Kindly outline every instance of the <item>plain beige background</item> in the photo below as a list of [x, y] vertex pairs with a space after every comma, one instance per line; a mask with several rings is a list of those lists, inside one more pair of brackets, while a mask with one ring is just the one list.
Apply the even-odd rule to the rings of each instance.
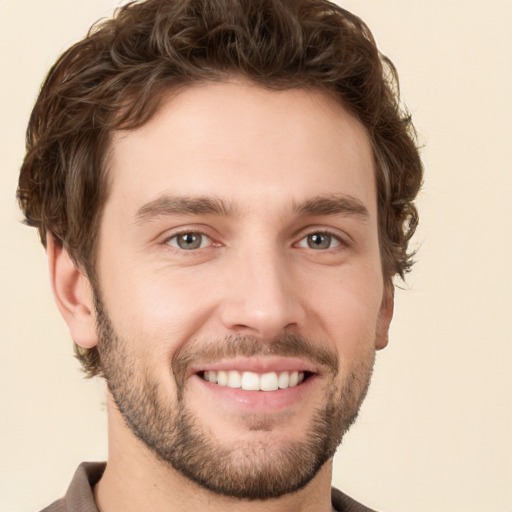
[[[512, 0], [421, 1], [417, 0], [349, 0], [342, 4], [368, 21], [382, 50], [395, 61], [401, 76], [403, 97], [413, 114], [425, 148], [426, 184], [419, 201], [423, 223], [415, 240], [419, 261], [409, 278], [406, 290], [398, 290], [390, 346], [379, 355], [371, 391], [359, 419], [336, 456], [334, 484], [381, 512], [512, 512], [512, 149], [511, 131], [512, 121]], [[48, 285], [45, 256], [34, 231], [21, 225], [15, 197], [18, 169], [23, 156], [25, 124], [44, 74], [60, 52], [83, 35], [95, 19], [110, 14], [117, 0], [0, 0], [0, 220], [1, 226], [0, 249], [0, 512], [35, 511], [62, 494], [79, 461], [106, 458], [106, 426], [102, 384], [83, 379], [73, 358], [69, 334], [54, 305]]]

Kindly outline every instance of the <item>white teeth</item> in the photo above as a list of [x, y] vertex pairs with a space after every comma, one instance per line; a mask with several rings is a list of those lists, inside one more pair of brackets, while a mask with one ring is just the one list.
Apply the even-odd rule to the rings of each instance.
[[233, 388], [240, 388], [242, 385], [242, 379], [240, 373], [237, 371], [233, 371], [233, 370], [228, 372], [228, 379], [227, 383], [228, 387]]
[[228, 382], [227, 374], [228, 373], [224, 371], [221, 371], [217, 372], [217, 381], [218, 385], [222, 386], [226, 386]]
[[304, 372], [292, 371], [294, 372], [271, 372], [260, 374], [253, 372], [239, 372], [235, 370], [223, 371], [225, 370], [216, 371], [210, 370], [204, 372], [203, 376], [204, 380], [223, 386], [234, 388], [240, 388], [251, 391], [273, 391], [290, 387], [294, 387], [301, 383], [304, 379]]
[[249, 372], [243, 372], [241, 379], [241, 385], [242, 389], [247, 390], [259, 390], [260, 386], [259, 377], [257, 373]]
[[211, 371], [210, 372], [206, 371], [204, 373], [204, 379], [208, 381], [213, 383], [217, 383], [217, 372]]
[[278, 381], [278, 385], [280, 389], [284, 389], [289, 387], [290, 377], [289, 373], [287, 372], [281, 372], [279, 375]]
[[279, 389], [278, 382], [278, 377], [275, 372], [272, 372], [261, 375], [260, 380], [260, 389], [263, 391], [273, 391]]

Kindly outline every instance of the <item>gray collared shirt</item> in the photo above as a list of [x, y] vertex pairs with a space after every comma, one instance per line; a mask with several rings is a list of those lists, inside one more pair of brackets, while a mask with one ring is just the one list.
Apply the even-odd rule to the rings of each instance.
[[[78, 467], [64, 498], [60, 499], [44, 509], [40, 512], [99, 512], [94, 500], [93, 487], [100, 479], [106, 467], [106, 463], [90, 462], [85, 462]], [[360, 504], [338, 490], [333, 488], [332, 491], [332, 503], [335, 510], [339, 512], [376, 512]]]

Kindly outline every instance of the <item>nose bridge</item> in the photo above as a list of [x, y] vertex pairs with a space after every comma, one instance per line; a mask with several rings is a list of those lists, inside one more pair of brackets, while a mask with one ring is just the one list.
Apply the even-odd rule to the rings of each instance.
[[294, 290], [293, 274], [292, 269], [287, 263], [284, 253], [271, 244], [249, 248], [236, 254], [232, 263], [232, 270], [222, 310], [222, 321], [227, 329], [241, 333], [248, 333], [267, 338], [272, 338], [284, 330], [301, 324], [303, 319], [303, 312], [299, 299]]

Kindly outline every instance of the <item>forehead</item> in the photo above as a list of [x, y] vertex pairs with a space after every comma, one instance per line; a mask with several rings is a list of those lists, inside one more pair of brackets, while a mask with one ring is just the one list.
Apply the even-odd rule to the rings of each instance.
[[153, 119], [136, 130], [118, 132], [113, 135], [110, 164], [111, 192], [105, 208], [120, 207], [130, 216], [145, 203], [152, 201], [164, 194], [190, 196], [212, 194], [236, 203], [240, 208], [276, 204], [285, 205], [305, 201], [316, 195], [341, 194], [354, 197], [364, 204], [371, 213], [375, 211], [376, 197], [372, 149], [365, 128], [331, 96], [321, 91], [306, 89], [272, 91], [244, 82], [228, 82], [195, 86], [167, 95]]

